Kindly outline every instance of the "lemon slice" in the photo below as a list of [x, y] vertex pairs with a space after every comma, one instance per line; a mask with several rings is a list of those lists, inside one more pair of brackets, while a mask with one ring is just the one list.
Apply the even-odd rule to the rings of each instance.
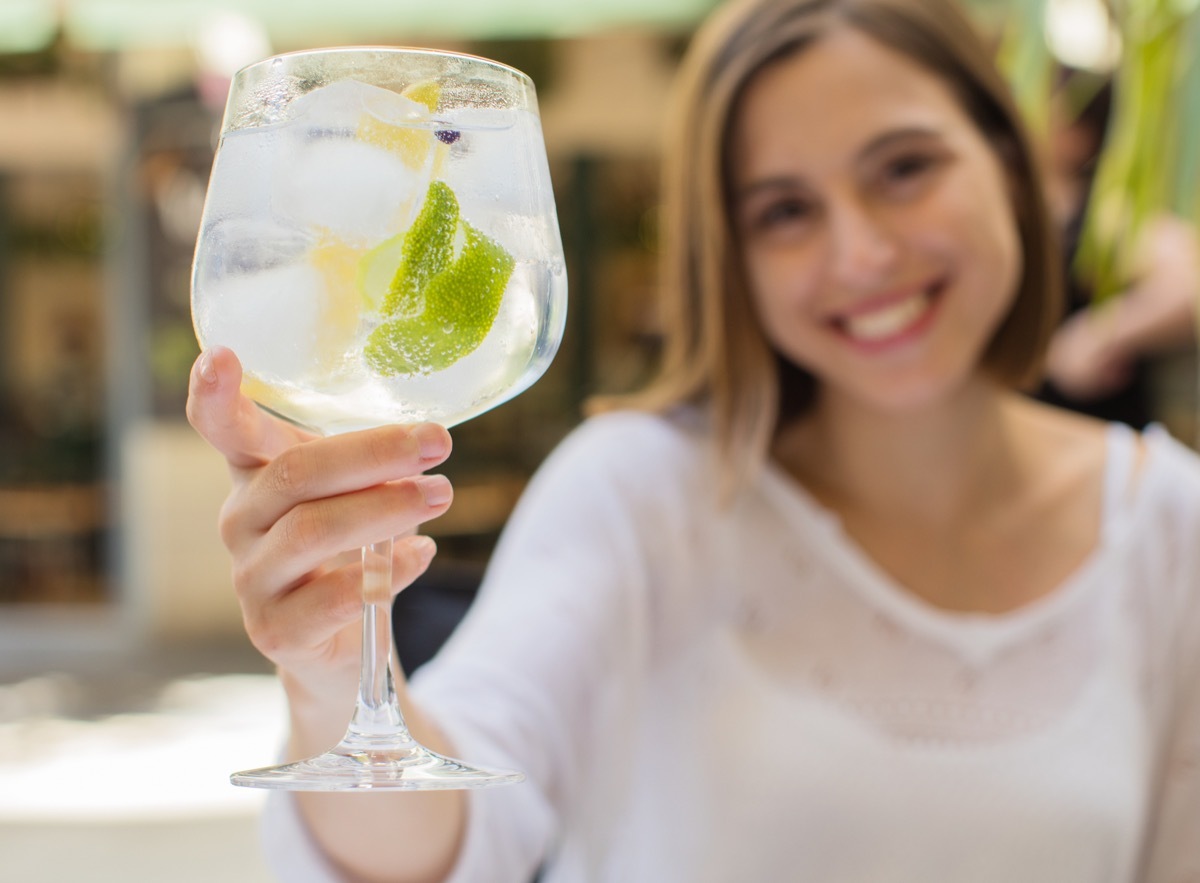
[[363, 353], [367, 363], [380, 376], [423, 374], [443, 370], [478, 348], [494, 324], [504, 292], [515, 267], [514, 257], [499, 244], [459, 217], [458, 202], [448, 185], [436, 180], [430, 187], [418, 219], [405, 236], [401, 262], [384, 302], [384, 320], [369, 336]]
[[[435, 142], [435, 136], [429, 130], [386, 122], [368, 111], [360, 118], [356, 131], [356, 137], [363, 142], [379, 147], [399, 156], [410, 168], [419, 169], [424, 167]], [[422, 106], [431, 114], [436, 111], [440, 97], [441, 87], [437, 80], [427, 80], [409, 85], [398, 94]]]
[[363, 259], [362, 249], [354, 247], [327, 234], [309, 252], [309, 263], [320, 275], [325, 291], [315, 347], [318, 358], [335, 361], [350, 346], [359, 326], [361, 313], [361, 302], [355, 295], [357, 278]]
[[426, 80], [411, 84], [403, 89], [400, 94], [404, 97], [424, 105], [430, 113], [436, 112], [440, 98], [441, 86], [437, 80]]

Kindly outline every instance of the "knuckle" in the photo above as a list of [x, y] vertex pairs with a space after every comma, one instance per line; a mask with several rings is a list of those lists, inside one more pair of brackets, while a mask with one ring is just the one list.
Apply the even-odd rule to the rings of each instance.
[[318, 615], [326, 625], [332, 628], [340, 627], [360, 617], [362, 608], [360, 572], [354, 568], [347, 568], [333, 574], [328, 586], [321, 594], [321, 602]]
[[218, 513], [217, 524], [218, 534], [224, 546], [230, 550], [240, 547], [242, 538], [245, 531], [242, 512], [235, 495], [231, 494], [223, 503]]
[[329, 526], [322, 507], [318, 505], [301, 504], [294, 507], [280, 519], [277, 524], [281, 534], [280, 539], [287, 549], [302, 553], [312, 552], [320, 548], [329, 535]]
[[257, 580], [258, 569], [249, 558], [238, 557], [233, 560], [231, 567], [231, 578], [235, 592], [242, 601], [244, 607], [248, 606], [245, 600], [253, 595], [252, 589]]
[[311, 485], [312, 479], [311, 460], [306, 449], [302, 444], [288, 449], [278, 456], [267, 469], [264, 479], [273, 491], [284, 497], [296, 499], [304, 499]]
[[428, 507], [425, 496], [416, 480], [407, 480], [399, 482], [393, 486], [399, 497], [398, 503], [405, 509], [416, 512], [425, 511]]
[[405, 449], [411, 442], [411, 433], [407, 427], [397, 426], [389, 426], [380, 431], [366, 433], [365, 456], [372, 467], [381, 470], [386, 468], [394, 459], [396, 452]]
[[287, 630], [279, 627], [272, 617], [264, 615], [261, 611], [251, 610], [243, 613], [243, 621], [247, 634], [255, 648], [267, 658], [272, 659], [280, 655], [285, 648], [288, 640]]
[[375, 467], [381, 467], [387, 462], [389, 445], [387, 441], [392, 434], [387, 431], [365, 433], [363, 448], [364, 456], [369, 465]]

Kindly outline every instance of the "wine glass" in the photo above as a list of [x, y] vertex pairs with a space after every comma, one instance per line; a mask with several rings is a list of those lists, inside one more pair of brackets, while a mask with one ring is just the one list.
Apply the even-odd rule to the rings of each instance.
[[[221, 344], [237, 352], [244, 369], [243, 390], [262, 407], [317, 434], [326, 435], [397, 422], [436, 421], [447, 427], [482, 413], [524, 390], [542, 374], [559, 346], [565, 321], [566, 282], [562, 248], [533, 84], [525, 74], [495, 61], [454, 53], [409, 48], [345, 47], [284, 54], [240, 70], [232, 82], [205, 204], [192, 277], [192, 319], [202, 348]], [[396, 660], [391, 629], [391, 538], [363, 548], [363, 646], [361, 679], [353, 717], [341, 742], [323, 754], [293, 763], [233, 774], [234, 785], [295, 790], [425, 789], [480, 787], [521, 781], [521, 773], [480, 769], [431, 751], [414, 741], [404, 723], [394, 690]]]

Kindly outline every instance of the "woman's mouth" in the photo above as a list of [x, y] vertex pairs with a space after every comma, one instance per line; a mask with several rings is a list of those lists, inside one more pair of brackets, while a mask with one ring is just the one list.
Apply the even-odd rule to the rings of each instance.
[[881, 299], [872, 305], [856, 307], [853, 311], [833, 318], [832, 324], [842, 334], [856, 343], [876, 347], [904, 339], [922, 329], [932, 315], [938, 297], [944, 286], [941, 282], [927, 286], [905, 297]]

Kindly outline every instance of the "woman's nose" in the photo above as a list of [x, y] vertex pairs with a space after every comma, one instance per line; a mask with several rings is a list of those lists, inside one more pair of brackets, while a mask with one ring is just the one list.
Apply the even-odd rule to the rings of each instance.
[[893, 230], [867, 206], [855, 203], [845, 203], [830, 210], [831, 272], [834, 279], [840, 286], [853, 290], [872, 290], [885, 283], [895, 266], [899, 251]]

